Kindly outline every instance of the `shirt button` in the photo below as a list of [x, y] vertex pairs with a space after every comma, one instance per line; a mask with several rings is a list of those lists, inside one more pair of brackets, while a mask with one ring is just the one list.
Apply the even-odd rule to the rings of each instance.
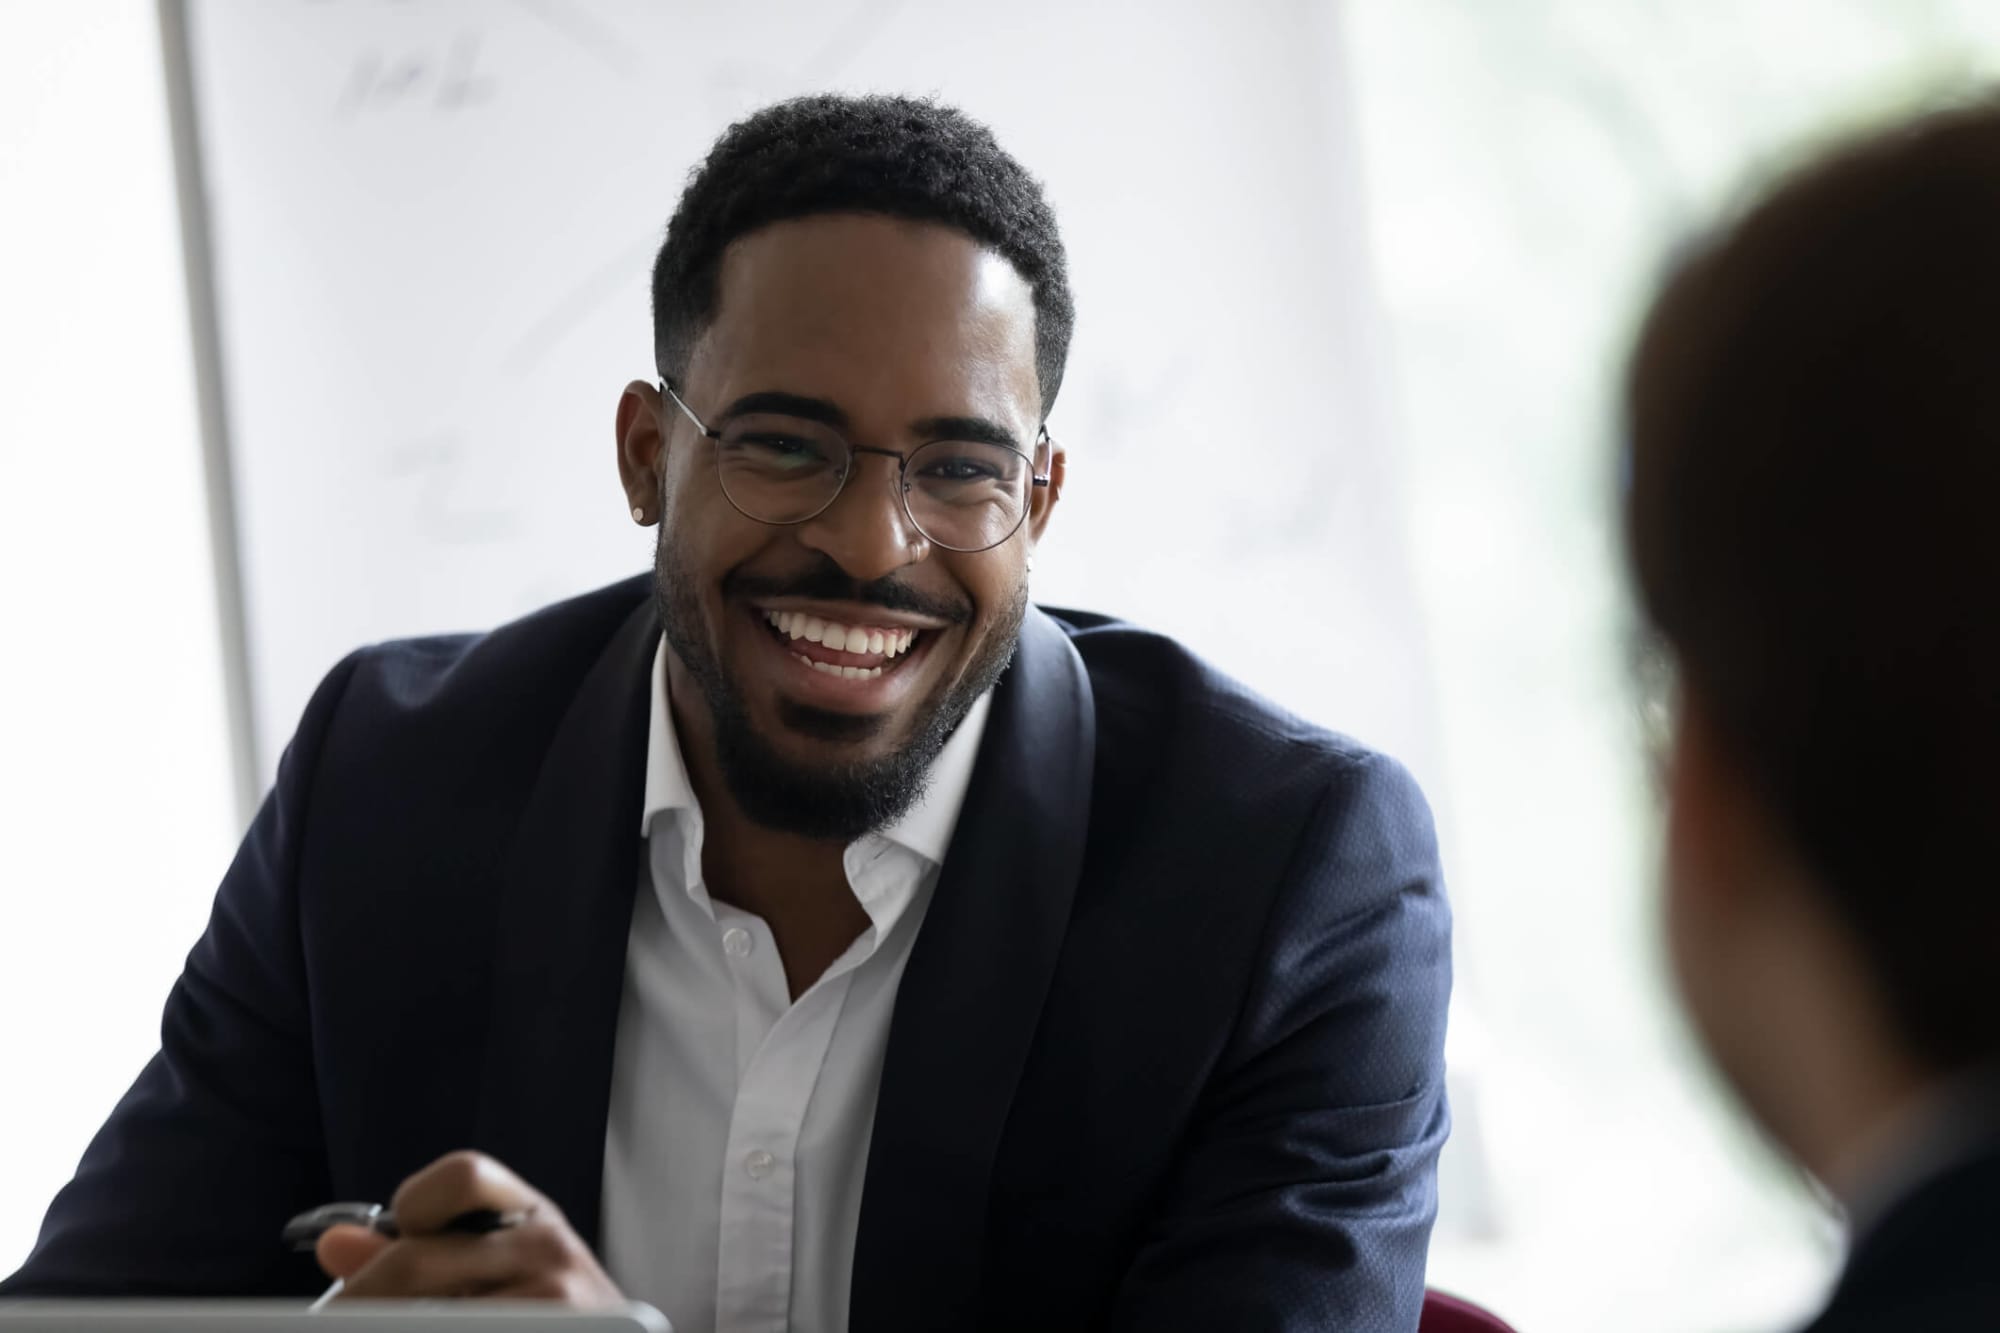
[[775, 1164], [775, 1158], [767, 1151], [759, 1149], [749, 1152], [744, 1159], [744, 1165], [747, 1173], [753, 1180], [763, 1180], [770, 1174]]
[[740, 927], [730, 927], [722, 934], [722, 942], [725, 952], [731, 957], [740, 959], [748, 957], [753, 951], [755, 944], [754, 938], [750, 932]]

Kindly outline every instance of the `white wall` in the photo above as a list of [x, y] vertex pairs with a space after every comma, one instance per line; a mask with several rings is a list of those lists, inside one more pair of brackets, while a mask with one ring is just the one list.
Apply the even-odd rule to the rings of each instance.
[[25, 1258], [45, 1203], [70, 1173], [89, 1136], [155, 1045], [160, 1004], [200, 926], [235, 839], [223, 701], [171, 165], [154, 9], [142, 0], [8, 0], [0, 5], [0, 591], [7, 630], [0, 651], [0, 1071], [0, 1273]]

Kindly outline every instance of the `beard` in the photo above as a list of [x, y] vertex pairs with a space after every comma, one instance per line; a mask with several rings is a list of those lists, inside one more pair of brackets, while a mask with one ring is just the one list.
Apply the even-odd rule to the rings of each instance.
[[[656, 551], [655, 603], [666, 640], [696, 684], [711, 718], [718, 763], [725, 786], [745, 816], [760, 826], [802, 837], [848, 842], [892, 824], [915, 805], [927, 789], [933, 763], [975, 702], [996, 684], [1011, 663], [1028, 600], [1025, 581], [999, 613], [985, 643], [958, 682], [944, 682], [919, 705], [918, 720], [909, 739], [891, 753], [874, 758], [813, 764], [788, 759], [752, 722], [741, 690], [723, 667], [703, 624], [696, 584], [682, 552], [663, 523]], [[866, 584], [853, 580], [831, 559], [822, 555], [813, 570], [781, 581], [731, 573], [723, 582], [724, 601], [731, 604], [755, 596], [786, 596], [843, 601], [920, 614], [963, 625], [972, 619], [969, 605], [944, 603], [886, 577]], [[856, 744], [878, 733], [887, 722], [882, 717], [835, 712], [781, 700], [777, 709], [781, 726], [821, 741]]]

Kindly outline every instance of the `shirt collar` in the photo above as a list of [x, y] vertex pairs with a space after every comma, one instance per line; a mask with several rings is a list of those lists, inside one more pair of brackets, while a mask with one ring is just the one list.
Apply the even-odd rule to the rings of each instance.
[[668, 699], [665, 640], [663, 636], [657, 643], [651, 669], [651, 687], [649, 691], [649, 727], [641, 826], [641, 837], [649, 835], [657, 815], [671, 811], [684, 810], [699, 816], [700, 811], [679, 745]]
[[[932, 764], [924, 793], [900, 818], [873, 835], [906, 848], [937, 867], [943, 865], [970, 783], [991, 705], [991, 691], [978, 698]], [[651, 673], [649, 731], [640, 835], [649, 836], [658, 815], [671, 811], [686, 811], [699, 820], [700, 806], [689, 779], [669, 704], [664, 637], [657, 643]]]

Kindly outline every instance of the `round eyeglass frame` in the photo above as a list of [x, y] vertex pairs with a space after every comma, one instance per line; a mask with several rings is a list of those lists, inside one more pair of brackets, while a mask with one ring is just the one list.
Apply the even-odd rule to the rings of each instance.
[[[733, 509], [747, 518], [772, 526], [797, 526], [819, 517], [840, 497], [853, 473], [852, 458], [861, 455], [876, 455], [896, 459], [898, 468], [898, 497], [905, 518], [925, 540], [940, 548], [962, 554], [980, 553], [1003, 545], [1020, 531], [1032, 509], [1033, 490], [1051, 486], [1051, 476], [1046, 461], [1053, 451], [1055, 443], [1044, 425], [1037, 434], [1035, 456], [1008, 445], [992, 445], [1014, 453], [1028, 464], [1032, 483], [1017, 520], [1007, 533], [982, 546], [964, 547], [939, 540], [917, 518], [909, 506], [910, 483], [906, 472], [910, 458], [931, 444], [945, 441], [927, 441], [908, 453], [858, 445], [834, 431], [848, 451], [850, 465], [842, 470], [839, 482], [817, 509], [796, 519], [772, 520], [747, 511], [731, 494], [722, 476], [720, 450], [715, 453], [718, 487]], [[709, 426], [692, 410], [668, 381], [661, 380], [658, 387], [705, 438], [720, 444], [723, 432]]]

